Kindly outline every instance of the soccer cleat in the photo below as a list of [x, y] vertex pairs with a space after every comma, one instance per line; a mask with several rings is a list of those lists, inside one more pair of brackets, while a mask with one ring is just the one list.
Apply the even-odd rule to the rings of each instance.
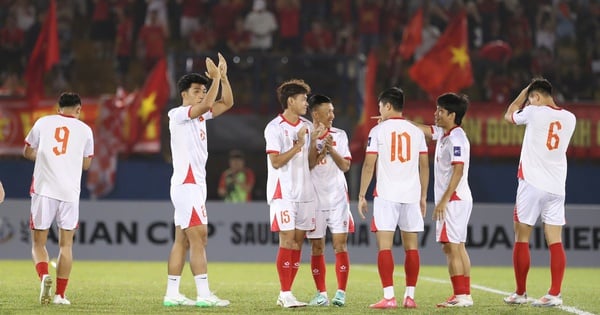
[[412, 297], [411, 297], [408, 296], [404, 298], [403, 303], [403, 308], [417, 308], [417, 305]]
[[439, 303], [435, 306], [442, 308], [449, 307], [468, 307], [473, 306], [473, 301], [470, 295], [453, 295], [445, 301], [441, 303]]
[[201, 307], [224, 307], [229, 305], [231, 301], [227, 300], [224, 300], [219, 298], [215, 295], [211, 293], [211, 294], [212, 295], [207, 298], [200, 298], [198, 297], [195, 303], [196, 306]]
[[281, 306], [284, 308], [290, 308], [303, 307], [307, 306], [307, 303], [298, 301], [295, 296], [291, 294], [283, 296], [281, 295], [280, 294], [277, 301], [277, 305]]
[[563, 301], [561, 295], [554, 296], [549, 294], [545, 295], [539, 299], [531, 303], [533, 304], [530, 305], [537, 307], [550, 307], [559, 306], [563, 304]]
[[345, 292], [340, 290], [337, 290], [335, 295], [333, 299], [331, 301], [333, 305], [338, 306], [340, 307], [345, 305]]
[[40, 286], [40, 294], [39, 298], [40, 304], [45, 305], [51, 304], [50, 303], [52, 298], [51, 295], [52, 281], [53, 283], [52, 278], [50, 275], [46, 274], [42, 278]]
[[395, 296], [390, 299], [386, 299], [384, 298], [382, 299], [378, 302], [369, 306], [370, 308], [379, 309], [386, 309], [397, 308], [397, 304]]
[[64, 297], [59, 296], [61, 295], [55, 295], [53, 300], [52, 303], [54, 304], [65, 305], [69, 305], [71, 304], [69, 300], [68, 300]]
[[506, 297], [503, 299], [505, 303], [510, 304], [518, 305], [522, 304], [526, 304], [528, 301], [527, 294], [526, 292], [522, 295], [520, 295], [516, 293], [513, 293], [507, 297]]
[[320, 293], [321, 292], [317, 292], [313, 299], [307, 304], [310, 306], [329, 306], [330, 302], [328, 298]]
[[163, 302], [163, 306], [195, 306], [197, 302], [188, 298], [184, 295], [182, 294], [178, 294], [180, 295], [172, 297], [166, 296], [164, 296]]

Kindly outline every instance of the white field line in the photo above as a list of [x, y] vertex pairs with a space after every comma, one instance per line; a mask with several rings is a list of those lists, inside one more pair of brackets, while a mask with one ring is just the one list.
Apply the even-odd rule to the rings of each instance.
[[[473, 284], [470, 286], [475, 289], [492, 293], [504, 296], [509, 296], [512, 292], [507, 292], [484, 286]], [[585, 311], [579, 309], [575, 307], [571, 306], [562, 305], [562, 306], [555, 307], [566, 312], [578, 315], [595, 315], [595, 314]], [[444, 284], [450, 284], [450, 281], [442, 279], [435, 278], [424, 276], [419, 276], [419, 280], [424, 280], [430, 282]], [[376, 272], [378, 271], [374, 268], [362, 266], [351, 266], [354, 268]], [[536, 301], [532, 297], [527, 299], [531, 302]], [[395, 273], [395, 276], [404, 277], [404, 275]]]

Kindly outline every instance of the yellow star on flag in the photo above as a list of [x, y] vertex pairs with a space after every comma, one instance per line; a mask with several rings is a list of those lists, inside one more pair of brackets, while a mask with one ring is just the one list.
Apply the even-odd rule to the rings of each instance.
[[459, 64], [460, 68], [464, 68], [465, 64], [469, 62], [469, 57], [466, 51], [466, 46], [462, 46], [458, 47], [450, 47], [450, 48], [452, 55], [451, 63], [455, 63]]
[[141, 119], [142, 121], [146, 122], [148, 119], [149, 115], [157, 109], [156, 103], [155, 102], [156, 96], [156, 92], [152, 92], [152, 93], [142, 100], [141, 105], [137, 113], [137, 114]]

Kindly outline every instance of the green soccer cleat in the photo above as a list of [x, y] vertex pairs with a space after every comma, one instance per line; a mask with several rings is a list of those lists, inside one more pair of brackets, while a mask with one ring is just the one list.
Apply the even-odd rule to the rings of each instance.
[[340, 290], [337, 290], [335, 295], [333, 299], [331, 301], [333, 305], [338, 306], [340, 307], [345, 305], [345, 292]]
[[177, 295], [179, 296], [168, 297], [170, 296], [164, 296], [163, 302], [163, 306], [194, 306], [196, 305], [196, 301], [189, 299], [184, 295], [182, 294]]
[[317, 292], [313, 299], [310, 301], [308, 305], [311, 306], [329, 306], [330, 301], [329, 300], [326, 296], [323, 295], [319, 292]]

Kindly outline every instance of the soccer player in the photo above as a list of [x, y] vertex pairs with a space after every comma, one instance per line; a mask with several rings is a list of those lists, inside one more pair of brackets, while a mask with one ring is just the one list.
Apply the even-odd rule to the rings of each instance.
[[[206, 58], [207, 77], [194, 73], [183, 75], [177, 84], [182, 100], [182, 105], [168, 111], [173, 167], [170, 194], [174, 209], [175, 238], [169, 258], [167, 288], [163, 301], [164, 306], [191, 305], [202, 307], [227, 306], [231, 302], [219, 298], [209, 290], [206, 252], [208, 219], [205, 204], [207, 193], [205, 167], [208, 156], [207, 145], [206, 121], [222, 114], [233, 106], [233, 93], [227, 77], [227, 63], [220, 53], [218, 66], [210, 59]], [[197, 292], [197, 301], [189, 300], [179, 292], [180, 279], [188, 249], [191, 270], [196, 284]], [[219, 86], [221, 86], [222, 99], [216, 101]]]
[[471, 192], [468, 183], [468, 174], [470, 158], [470, 143], [461, 125], [469, 103], [467, 96], [453, 93], [447, 93], [437, 97], [437, 107], [434, 114], [436, 126], [429, 126], [413, 123], [421, 128], [427, 139], [433, 139], [436, 143], [434, 166], [434, 187], [435, 207], [432, 218], [436, 221], [436, 239], [441, 245], [447, 259], [449, 273], [453, 289], [453, 295], [444, 302], [437, 304], [438, 307], [469, 307], [474, 304], [470, 294], [470, 274], [471, 264], [465, 245], [467, 234], [467, 227], [473, 204]]
[[298, 301], [291, 291], [292, 285], [300, 264], [302, 243], [305, 237], [306, 232], [315, 228], [315, 219], [316, 197], [310, 174], [309, 163], [314, 164], [317, 158], [316, 139], [324, 130], [324, 126], [320, 125], [312, 131], [312, 123], [303, 117], [307, 111], [307, 95], [310, 91], [310, 87], [304, 81], [295, 79], [282, 83], [277, 89], [277, 97], [283, 109], [283, 113], [279, 115], [268, 123], [264, 132], [266, 143], [267, 164], [268, 168], [267, 189], [267, 200], [270, 207], [270, 215], [271, 231], [279, 233], [279, 248], [276, 260], [276, 266], [280, 283], [280, 293], [276, 304], [285, 308], [302, 307], [308, 304]]
[[384, 91], [379, 95], [378, 102], [381, 122], [370, 130], [361, 176], [358, 206], [359, 213], [364, 220], [368, 208], [365, 196], [373, 175], [375, 166], [377, 166], [377, 183], [374, 195], [373, 220], [371, 226], [376, 235], [378, 247], [378, 269], [384, 292], [383, 300], [369, 306], [373, 308], [384, 309], [397, 307], [393, 284], [394, 261], [392, 253], [393, 240], [396, 227], [400, 228], [402, 241], [405, 251], [404, 267], [405, 271], [406, 287], [402, 307], [407, 308], [417, 308], [414, 297], [420, 265], [417, 233], [424, 230], [423, 218], [426, 212], [426, 200], [429, 172], [427, 149], [424, 134], [420, 129], [404, 119], [402, 115], [404, 103], [404, 93], [400, 88], [394, 87]]
[[[32, 258], [41, 281], [39, 299], [41, 304], [62, 304], [69, 305], [70, 301], [64, 297], [72, 267], [73, 256], [72, 249], [74, 235], [79, 219], [79, 202], [82, 171], [89, 169], [94, 152], [94, 142], [91, 128], [78, 119], [82, 109], [81, 99], [77, 93], [67, 92], [61, 94], [58, 100], [58, 114], [46, 116], [37, 120], [26, 137], [23, 156], [35, 163], [30, 191], [31, 199], [30, 228], [32, 232]], [[55, 296], [50, 296], [53, 280], [48, 271], [49, 256], [46, 246], [49, 230], [54, 219], [59, 229], [59, 252], [56, 269], [56, 285]]]
[[556, 105], [552, 96], [552, 85], [545, 78], [534, 78], [528, 86], [524, 88], [507, 109], [504, 118], [511, 123], [526, 126], [522, 146], [518, 171], [518, 187], [514, 212], [515, 243], [513, 250], [513, 262], [516, 281], [516, 291], [503, 300], [509, 304], [527, 304], [526, 283], [530, 262], [529, 239], [537, 218], [541, 216], [546, 240], [550, 253], [551, 286], [547, 294], [532, 303], [533, 306], [562, 306], [561, 287], [566, 264], [566, 257], [562, 242], [562, 227], [565, 223], [565, 186], [567, 171], [566, 151], [576, 124], [576, 118], [572, 113]]
[[330, 302], [337, 306], [345, 306], [345, 292], [350, 268], [350, 264], [347, 250], [347, 232], [354, 232], [354, 222], [349, 208], [348, 189], [344, 173], [350, 169], [351, 156], [348, 145], [348, 137], [344, 131], [332, 126], [334, 115], [334, 107], [330, 98], [326, 96], [315, 94], [310, 97], [308, 101], [310, 110], [314, 125], [323, 125], [326, 129], [326, 133], [316, 140], [318, 155], [315, 165], [311, 165], [311, 177], [317, 196], [316, 229], [308, 232], [306, 237], [310, 239], [312, 249], [311, 262], [311, 269], [318, 292], [308, 305], [328, 306], [329, 302], [326, 287], [326, 269], [324, 253], [326, 228], [329, 228], [332, 235], [333, 245], [336, 259], [335, 270], [338, 287], [334, 297]]

